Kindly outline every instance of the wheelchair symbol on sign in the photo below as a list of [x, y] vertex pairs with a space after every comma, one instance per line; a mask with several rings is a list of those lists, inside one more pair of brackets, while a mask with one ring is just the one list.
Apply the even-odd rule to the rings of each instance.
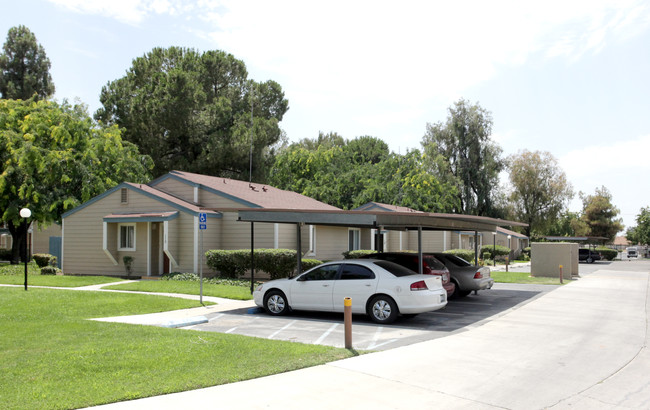
[[205, 213], [199, 213], [199, 222], [202, 223], [206, 223], [207, 219], [207, 214]]

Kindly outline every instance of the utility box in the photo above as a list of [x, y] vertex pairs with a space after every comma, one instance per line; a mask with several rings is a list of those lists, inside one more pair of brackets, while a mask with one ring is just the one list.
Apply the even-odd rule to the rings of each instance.
[[572, 275], [578, 275], [579, 266], [578, 263], [578, 244], [574, 243], [538, 243], [536, 242], [531, 244], [531, 275], [534, 277], [553, 277], [559, 280], [560, 270], [560, 264], [563, 268], [563, 279], [571, 280]]

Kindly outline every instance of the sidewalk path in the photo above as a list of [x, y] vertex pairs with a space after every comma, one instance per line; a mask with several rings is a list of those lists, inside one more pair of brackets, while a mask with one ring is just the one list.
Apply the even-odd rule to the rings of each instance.
[[482, 326], [446, 337], [390, 350], [369, 354], [310, 368], [237, 383], [96, 407], [104, 409], [165, 409], [192, 408], [243, 409], [329, 409], [333, 408], [360, 409], [377, 407], [396, 409], [431, 408], [504, 409], [591, 409], [650, 408], [650, 356], [648, 352], [649, 272], [600, 270], [545, 295]]

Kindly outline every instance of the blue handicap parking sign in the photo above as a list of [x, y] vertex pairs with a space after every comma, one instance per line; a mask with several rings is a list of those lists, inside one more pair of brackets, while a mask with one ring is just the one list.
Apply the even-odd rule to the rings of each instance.
[[206, 223], [207, 221], [207, 214], [205, 213], [199, 213], [199, 222], [202, 223]]

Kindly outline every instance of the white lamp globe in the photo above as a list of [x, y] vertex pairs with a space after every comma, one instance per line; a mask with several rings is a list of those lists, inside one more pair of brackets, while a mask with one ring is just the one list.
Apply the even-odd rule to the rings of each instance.
[[22, 208], [20, 211], [20, 216], [23, 218], [28, 218], [31, 216], [31, 212], [30, 209], [26, 208]]

